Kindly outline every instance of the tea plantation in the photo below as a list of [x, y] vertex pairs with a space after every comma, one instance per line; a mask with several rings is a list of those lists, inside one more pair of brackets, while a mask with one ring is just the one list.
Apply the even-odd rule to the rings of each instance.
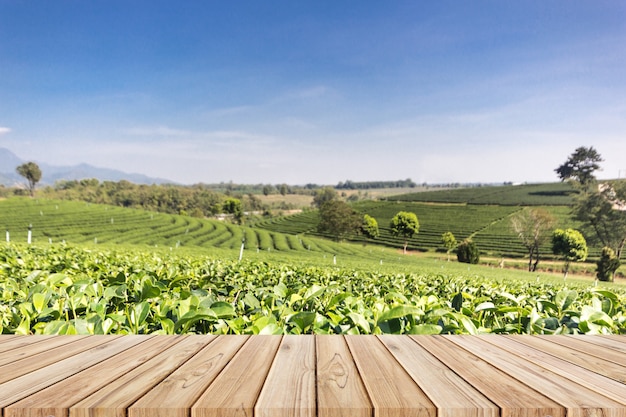
[[[382, 228], [379, 240], [341, 243], [315, 236], [317, 212], [311, 211], [246, 227], [218, 221], [78, 202], [24, 198], [0, 199], [0, 227], [5, 226], [8, 242], [0, 244], [0, 332], [20, 334], [118, 334], [143, 333], [290, 334], [313, 333], [368, 334], [582, 333], [626, 333], [626, 289], [617, 283], [598, 286], [591, 281], [565, 281], [557, 275], [539, 274], [447, 262], [440, 257], [402, 256], [396, 248], [401, 245], [384, 227], [397, 211], [409, 209], [417, 213], [422, 227], [411, 248], [431, 251], [438, 248], [440, 234], [450, 229], [460, 238], [471, 236], [489, 251], [524, 255], [525, 251], [517, 249], [507, 226], [509, 216], [524, 207], [514, 206], [361, 201], [355, 207], [378, 218]], [[564, 225], [568, 222], [567, 206], [547, 206]], [[25, 243], [31, 226], [31, 244]]]

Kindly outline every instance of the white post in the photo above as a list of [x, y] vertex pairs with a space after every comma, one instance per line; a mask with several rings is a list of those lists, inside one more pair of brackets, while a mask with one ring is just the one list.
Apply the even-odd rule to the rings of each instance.
[[27, 239], [27, 243], [30, 244], [32, 243], [32, 224], [29, 224]]
[[336, 265], [336, 255], [333, 255], [333, 264]]
[[9, 243], [10, 241], [10, 234], [8, 228], [6, 231], [6, 242]]
[[239, 261], [241, 261], [243, 256], [243, 254], [245, 243], [245, 238], [243, 238], [242, 240], [241, 249], [240, 247]]

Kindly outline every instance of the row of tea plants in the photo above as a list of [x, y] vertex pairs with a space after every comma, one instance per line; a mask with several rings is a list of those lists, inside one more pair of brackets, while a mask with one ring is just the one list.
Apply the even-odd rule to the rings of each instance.
[[439, 274], [389, 273], [306, 265], [293, 262], [230, 261], [168, 252], [160, 252], [122, 247], [118, 250], [94, 249], [66, 245], [26, 246], [7, 244], [0, 247], [0, 332], [20, 334], [148, 334], [206, 333], [221, 334], [381, 334], [437, 334], [518, 333], [541, 334], [601, 333], [626, 334], [626, 291], [619, 287], [602, 287], [488, 279], [483, 277]]

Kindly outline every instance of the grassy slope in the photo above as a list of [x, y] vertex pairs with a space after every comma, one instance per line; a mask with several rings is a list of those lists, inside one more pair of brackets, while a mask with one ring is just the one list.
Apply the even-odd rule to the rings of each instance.
[[552, 273], [543, 273], [532, 275], [522, 271], [503, 270], [493, 267], [500, 259], [491, 262], [492, 266], [470, 266], [446, 261], [445, 254], [432, 252], [424, 253], [414, 252], [404, 257], [396, 248], [370, 244], [340, 243], [313, 237], [301, 237], [230, 225], [215, 221], [195, 219], [185, 216], [169, 215], [116, 207], [93, 205], [80, 202], [12, 198], [0, 201], [0, 227], [4, 226], [10, 233], [12, 242], [25, 242], [29, 223], [33, 225], [33, 243], [38, 245], [55, 244], [62, 242], [96, 248], [133, 248], [139, 250], [178, 252], [229, 259], [238, 259], [242, 236], [246, 235], [245, 258], [267, 262], [292, 262], [315, 265], [344, 267], [393, 273], [401, 272], [478, 274], [496, 278], [533, 279], [538, 275], [545, 280], [562, 280], [559, 273], [560, 263], [551, 264]]

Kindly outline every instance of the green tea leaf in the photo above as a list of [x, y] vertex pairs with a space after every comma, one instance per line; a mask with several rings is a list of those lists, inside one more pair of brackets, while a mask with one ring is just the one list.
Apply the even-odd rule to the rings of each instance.
[[370, 325], [363, 315], [356, 313], [352, 312], [347, 315], [355, 326], [358, 326], [362, 328], [366, 333], [370, 333], [371, 331]]
[[286, 321], [295, 324], [299, 328], [302, 333], [315, 321], [316, 313], [310, 312], [299, 312], [289, 317]]
[[405, 317], [409, 315], [418, 315], [422, 314], [422, 310], [418, 307], [403, 305], [397, 305], [386, 311], [381, 314], [378, 319], [378, 323], [388, 321], [393, 319]]
[[46, 296], [43, 294], [39, 293], [35, 293], [32, 298], [33, 306], [38, 313], [41, 313], [46, 304]]
[[440, 334], [442, 330], [442, 327], [438, 325], [428, 324], [421, 324], [419, 325], [413, 326], [410, 331], [410, 334], [421, 335], [429, 335]]
[[235, 310], [233, 306], [229, 303], [224, 302], [216, 302], [211, 305], [210, 310], [212, 310], [218, 318], [230, 318], [235, 316]]

